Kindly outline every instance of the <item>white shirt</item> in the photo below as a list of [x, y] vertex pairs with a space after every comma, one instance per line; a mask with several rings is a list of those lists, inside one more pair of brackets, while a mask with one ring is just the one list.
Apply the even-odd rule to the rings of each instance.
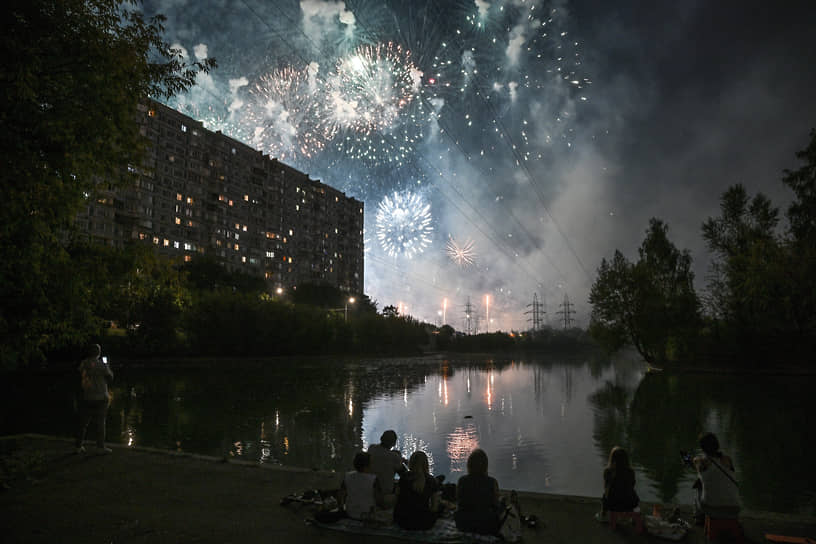
[[345, 509], [348, 516], [354, 519], [362, 519], [363, 515], [370, 513], [376, 504], [374, 485], [376, 478], [376, 474], [354, 471], [350, 471], [345, 474], [344, 481], [346, 492]]

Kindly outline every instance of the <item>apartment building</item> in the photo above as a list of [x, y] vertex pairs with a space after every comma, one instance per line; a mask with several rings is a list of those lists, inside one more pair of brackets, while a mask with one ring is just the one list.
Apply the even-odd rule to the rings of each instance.
[[153, 101], [139, 108], [139, 131], [150, 140], [150, 148], [143, 165], [127, 165], [124, 182], [108, 186], [91, 199], [77, 220], [81, 231], [92, 241], [120, 247], [132, 239], [150, 244], [160, 253], [189, 262], [197, 254], [215, 255], [227, 268], [265, 277], [270, 287], [290, 289], [304, 283], [328, 284], [350, 292], [363, 292], [363, 203], [219, 132], [208, 131], [200, 122]]

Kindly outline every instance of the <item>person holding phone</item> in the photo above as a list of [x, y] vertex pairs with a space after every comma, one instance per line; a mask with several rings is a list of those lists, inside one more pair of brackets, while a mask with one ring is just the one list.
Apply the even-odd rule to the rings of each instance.
[[80, 363], [78, 368], [81, 378], [82, 397], [79, 410], [79, 424], [76, 439], [76, 453], [84, 453], [85, 449], [83, 444], [88, 426], [91, 420], [95, 420], [97, 452], [102, 453], [109, 453], [113, 451], [105, 446], [106, 420], [106, 415], [109, 403], [108, 380], [113, 379], [113, 374], [108, 365], [106, 357], [100, 358], [102, 347], [98, 344], [94, 344], [89, 347], [86, 357]]
[[699, 444], [703, 454], [695, 456], [692, 460], [692, 465], [697, 471], [699, 484], [695, 486], [697, 493], [694, 499], [695, 515], [695, 521], [700, 524], [706, 515], [716, 518], [732, 519], [737, 518], [740, 510], [739, 488], [732, 459], [721, 451], [719, 442], [716, 436], [710, 432], [703, 432], [699, 438]]

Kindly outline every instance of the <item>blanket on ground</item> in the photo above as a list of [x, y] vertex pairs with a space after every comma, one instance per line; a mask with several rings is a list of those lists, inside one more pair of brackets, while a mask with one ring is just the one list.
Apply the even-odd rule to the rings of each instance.
[[453, 544], [466, 543], [498, 543], [502, 541], [499, 537], [490, 535], [482, 535], [470, 533], [464, 533], [458, 530], [453, 519], [438, 519], [431, 529], [422, 531], [405, 530], [392, 522], [385, 525], [375, 525], [348, 518], [344, 518], [332, 523], [323, 523], [313, 519], [308, 519], [306, 523], [325, 529], [360, 534], [389, 537], [422, 542]]

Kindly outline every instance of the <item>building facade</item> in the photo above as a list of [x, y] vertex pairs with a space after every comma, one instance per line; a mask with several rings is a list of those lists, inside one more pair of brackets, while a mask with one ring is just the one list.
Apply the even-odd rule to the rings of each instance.
[[79, 230], [91, 241], [119, 247], [132, 240], [153, 245], [159, 253], [188, 262], [197, 254], [215, 255], [228, 269], [265, 277], [271, 289], [290, 289], [305, 283], [328, 284], [349, 292], [362, 293], [364, 288], [363, 203], [219, 132], [209, 131], [199, 122], [159, 103], [151, 102], [139, 108], [139, 129], [151, 144], [143, 165], [128, 165], [124, 182], [108, 186], [88, 200], [88, 205], [78, 218]]

